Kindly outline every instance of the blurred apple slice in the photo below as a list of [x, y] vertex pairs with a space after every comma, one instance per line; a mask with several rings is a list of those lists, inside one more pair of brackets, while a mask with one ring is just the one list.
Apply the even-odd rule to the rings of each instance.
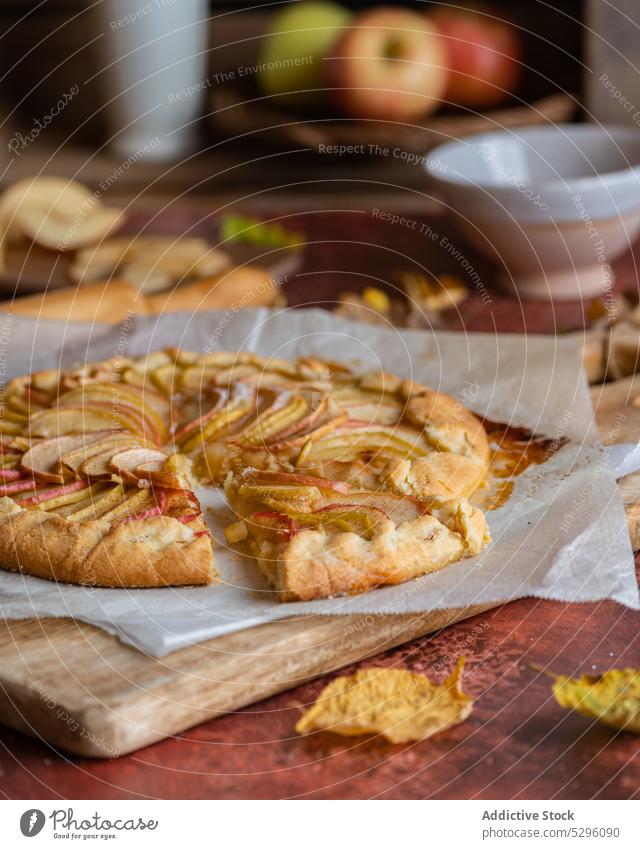
[[77, 282], [101, 279], [117, 272], [118, 276], [133, 284], [145, 293], [158, 292], [181, 280], [214, 276], [232, 264], [230, 258], [226, 253], [212, 248], [205, 240], [198, 238], [178, 238], [171, 235], [128, 238], [120, 238], [107, 240], [95, 248], [86, 249], [78, 253], [70, 270], [71, 277]]
[[101, 516], [102, 521], [114, 522], [129, 517], [133, 516], [141, 511], [145, 510], [151, 505], [153, 498], [152, 494], [149, 489], [142, 489], [127, 497], [108, 512]]
[[136, 469], [143, 464], [152, 464], [157, 465], [158, 471], [162, 468], [167, 458], [163, 452], [157, 450], [144, 448], [133, 448], [114, 454], [108, 462], [109, 469], [114, 473], [118, 475], [125, 480], [130, 482], [137, 483], [140, 476], [136, 474]]
[[16, 214], [22, 209], [40, 210], [41, 214], [59, 206], [68, 209], [78, 211], [94, 197], [90, 191], [80, 183], [57, 177], [30, 177], [18, 181], [10, 186], [0, 197], [0, 226], [7, 242], [10, 243], [25, 235], [15, 219]]
[[125, 500], [125, 494], [124, 487], [119, 484], [105, 490], [101, 490], [98, 497], [92, 498], [90, 502], [79, 509], [66, 514], [66, 518], [71, 521], [77, 522], [96, 519], [100, 518], [108, 513]]
[[66, 505], [85, 498], [85, 494], [83, 491], [88, 489], [90, 485], [87, 480], [80, 480], [57, 487], [55, 487], [37, 492], [33, 495], [20, 500], [17, 502], [20, 507], [25, 507], [45, 505], [43, 509], [47, 510]]
[[16, 213], [14, 219], [16, 226], [35, 243], [48, 249], [62, 251], [74, 250], [79, 247], [97, 242], [121, 224], [123, 214], [121, 210], [104, 207], [98, 209], [94, 207], [85, 219], [80, 211], [74, 213], [70, 210], [60, 214], [57, 209], [46, 212], [24, 208], [19, 209]]
[[74, 450], [61, 454], [61, 466], [66, 467], [77, 474], [85, 462], [90, 458], [109, 451], [114, 454], [127, 448], [141, 447], [141, 440], [126, 432], [103, 431], [96, 434], [96, 440]]
[[122, 210], [105, 207], [98, 201], [96, 196], [79, 183], [58, 178], [30, 178], [13, 185], [0, 199], [0, 219], [3, 223], [3, 231], [7, 240], [13, 239], [18, 235], [23, 235], [45, 248], [62, 251], [72, 250], [99, 242], [121, 223], [123, 215]]
[[53, 437], [71, 434], [79, 434], [98, 431], [125, 429], [140, 434], [142, 430], [139, 419], [134, 417], [120, 409], [111, 408], [107, 405], [101, 406], [97, 404], [91, 407], [84, 407], [80, 405], [74, 405], [49, 409], [35, 414], [31, 419], [29, 425], [32, 436]]
[[64, 483], [69, 474], [62, 467], [62, 455], [69, 452], [84, 448], [100, 439], [100, 435], [89, 436], [81, 434], [65, 436], [44, 440], [32, 446], [22, 457], [21, 465], [24, 470], [43, 480], [55, 483]]

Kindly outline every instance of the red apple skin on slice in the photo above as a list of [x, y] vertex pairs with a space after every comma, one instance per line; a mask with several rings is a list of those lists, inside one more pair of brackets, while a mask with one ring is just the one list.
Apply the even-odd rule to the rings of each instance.
[[335, 88], [335, 98], [346, 115], [363, 120], [412, 121], [430, 113], [440, 106], [447, 82], [446, 60], [447, 56], [442, 37], [424, 15], [408, 10], [389, 6], [370, 10], [359, 15], [345, 31], [333, 52], [327, 59], [329, 83]]
[[28, 491], [34, 489], [36, 485], [36, 481], [33, 479], [28, 479], [26, 480], [20, 480], [0, 486], [0, 497], [9, 496], [14, 494]]
[[268, 483], [285, 483], [298, 484], [302, 486], [313, 486], [322, 489], [333, 491], [342, 494], [349, 494], [352, 490], [352, 486], [347, 482], [301, 474], [263, 470], [245, 470], [244, 477], [249, 478], [254, 482], [259, 483], [263, 482]]
[[12, 470], [6, 469], [2, 469], [0, 472], [0, 481], [5, 481], [5, 482], [21, 480], [24, 476], [24, 473], [16, 469]]
[[19, 506], [24, 507], [30, 505], [40, 504], [57, 497], [86, 488], [91, 484], [86, 480], [80, 480], [54, 488], [45, 492], [37, 493], [30, 497], [21, 500], [17, 502]]
[[32, 446], [22, 457], [21, 466], [27, 472], [42, 480], [55, 483], [64, 483], [65, 475], [59, 471], [62, 455], [90, 444], [99, 440], [101, 436], [69, 435], [50, 439], [46, 439]]

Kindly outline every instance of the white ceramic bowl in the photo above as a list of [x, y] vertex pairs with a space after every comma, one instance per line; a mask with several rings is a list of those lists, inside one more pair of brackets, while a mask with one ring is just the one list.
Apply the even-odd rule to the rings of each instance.
[[613, 281], [612, 261], [629, 248], [640, 231], [640, 129], [569, 124], [478, 134], [438, 146], [429, 154], [426, 165], [432, 183], [466, 236], [481, 250], [504, 266], [506, 283], [522, 297], [540, 299], [578, 299], [610, 294]]

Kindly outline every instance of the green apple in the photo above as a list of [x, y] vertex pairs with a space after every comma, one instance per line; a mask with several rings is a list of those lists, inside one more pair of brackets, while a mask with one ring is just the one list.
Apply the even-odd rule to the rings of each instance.
[[350, 12], [339, 5], [331, 2], [303, 2], [287, 6], [274, 16], [270, 28], [263, 38], [258, 68], [258, 80], [261, 90], [268, 95], [278, 95], [278, 103], [297, 108], [311, 108], [322, 102], [324, 82], [324, 57], [327, 55], [352, 17]]

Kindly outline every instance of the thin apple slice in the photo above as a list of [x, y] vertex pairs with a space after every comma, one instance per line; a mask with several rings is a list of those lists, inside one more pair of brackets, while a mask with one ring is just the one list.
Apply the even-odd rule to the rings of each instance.
[[278, 540], [283, 540], [290, 541], [299, 529], [292, 517], [284, 513], [275, 511], [258, 511], [253, 513], [248, 517], [249, 529], [251, 535], [259, 539]]
[[100, 435], [92, 436], [82, 434], [75, 436], [65, 436], [44, 440], [34, 445], [22, 456], [21, 465], [23, 469], [39, 479], [55, 483], [64, 483], [70, 474], [61, 468], [63, 455], [94, 443], [100, 439]]
[[149, 372], [149, 379], [156, 388], [167, 397], [171, 397], [178, 389], [181, 386], [182, 370], [173, 363], [159, 366]]
[[21, 209], [39, 210], [43, 214], [58, 207], [76, 211], [74, 215], [94, 198], [90, 190], [79, 183], [58, 177], [29, 177], [12, 184], [0, 197], [0, 227], [7, 241], [11, 242], [24, 235], [14, 218]]
[[51, 250], [68, 251], [95, 244], [106, 237], [111, 232], [121, 225], [124, 215], [123, 210], [103, 206], [94, 200], [75, 208], [64, 208], [59, 203], [47, 209], [22, 206], [16, 210], [13, 221], [16, 228], [37, 244]]
[[69, 270], [69, 274], [74, 282], [101, 280], [108, 279], [112, 272], [116, 269], [132, 242], [131, 237], [119, 237], [106, 240], [97, 245], [77, 251]]
[[284, 438], [281, 432], [275, 436], [276, 441], [268, 443], [268, 447], [271, 452], [277, 452], [286, 451], [302, 447], [309, 441], [314, 442], [331, 433], [344, 424], [347, 419], [347, 414], [342, 414], [329, 419], [322, 420], [314, 427], [308, 429], [300, 430], [296, 428], [293, 434]]
[[78, 474], [84, 463], [92, 457], [110, 451], [114, 454], [127, 448], [142, 447], [143, 443], [140, 439], [125, 431], [103, 431], [92, 435], [96, 436], [95, 441], [89, 441], [81, 448], [65, 453], [61, 456], [60, 471], [65, 467]]
[[8, 469], [4, 468], [0, 470], [0, 481], [3, 483], [20, 480], [25, 476], [23, 472], [19, 470], [15, 469]]
[[377, 492], [351, 492], [348, 497], [349, 504], [364, 505], [381, 510], [398, 525], [413, 521], [421, 517], [427, 510], [428, 505], [412, 497], [397, 495], [391, 493]]
[[58, 507], [63, 507], [78, 501], [84, 500], [87, 492], [90, 486], [89, 482], [85, 480], [76, 481], [56, 487], [37, 492], [32, 496], [16, 501], [20, 507], [30, 507], [32, 506], [46, 510], [52, 510]]
[[36, 481], [31, 478], [5, 483], [0, 485], [0, 497], [7, 496], [12, 496], [24, 492], [35, 490], [36, 486]]
[[139, 480], [147, 480], [155, 487], [165, 488], [169, 490], [186, 490], [192, 487], [191, 462], [184, 454], [173, 454], [165, 457], [163, 462], [153, 461], [142, 463], [136, 468], [134, 473]]
[[229, 401], [229, 393], [225, 390], [217, 390], [215, 401], [213, 403], [213, 407], [203, 414], [178, 428], [174, 435], [174, 442], [179, 445], [196, 432], [201, 429], [216, 415], [220, 412]]
[[290, 512], [287, 507], [295, 504], [295, 509], [305, 506], [310, 506], [320, 501], [322, 497], [320, 490], [314, 486], [286, 483], [263, 483], [241, 483], [238, 493], [241, 498], [249, 500], [257, 500], [280, 512]]
[[148, 508], [152, 501], [153, 495], [149, 489], [134, 490], [134, 494], [125, 493], [125, 500], [118, 504], [108, 512], [101, 516], [101, 520], [110, 522], [112, 523], [134, 515]]
[[78, 434], [108, 430], [127, 430], [136, 433], [140, 433], [140, 425], [139, 420], [133, 418], [120, 410], [110, 409], [107, 404], [104, 408], [97, 405], [88, 408], [79, 405], [51, 408], [35, 414], [31, 419], [29, 425], [31, 435], [49, 438], [65, 435]]
[[101, 479], [110, 480], [115, 474], [111, 467], [111, 461], [114, 456], [129, 449], [136, 450], [142, 447], [139, 442], [131, 444], [122, 443], [119, 445], [110, 444], [103, 450], [87, 458], [79, 467], [79, 473], [94, 480], [99, 480]]
[[4, 417], [0, 418], [0, 433], [4, 434], [15, 435], [19, 435], [24, 428], [24, 424], [13, 422]]
[[112, 510], [125, 500], [125, 492], [124, 488], [120, 483], [109, 488], [100, 490], [97, 497], [93, 498], [87, 505], [82, 505], [80, 509], [67, 514], [66, 518], [71, 521], [77, 522], [97, 519], [101, 518]]
[[238, 433], [232, 440], [243, 445], [254, 445], [266, 442], [281, 430], [301, 420], [308, 412], [309, 406], [307, 400], [302, 396], [295, 396], [280, 408], [259, 417], [248, 427]]
[[161, 469], [167, 459], [167, 455], [162, 452], [157, 450], [142, 447], [138, 448], [133, 448], [114, 454], [108, 462], [109, 469], [114, 473], [120, 476], [123, 480], [136, 483], [139, 477], [134, 471], [141, 465], [150, 463], [159, 464], [158, 469]]
[[253, 401], [232, 400], [207, 422], [204, 428], [181, 446], [181, 450], [186, 454], [226, 432], [231, 425], [250, 413], [254, 408]]
[[248, 483], [276, 483], [315, 487], [322, 490], [331, 491], [343, 494], [349, 494], [352, 490], [351, 484], [341, 481], [309, 475], [277, 471], [253, 469], [248, 469], [243, 473], [242, 480]]

